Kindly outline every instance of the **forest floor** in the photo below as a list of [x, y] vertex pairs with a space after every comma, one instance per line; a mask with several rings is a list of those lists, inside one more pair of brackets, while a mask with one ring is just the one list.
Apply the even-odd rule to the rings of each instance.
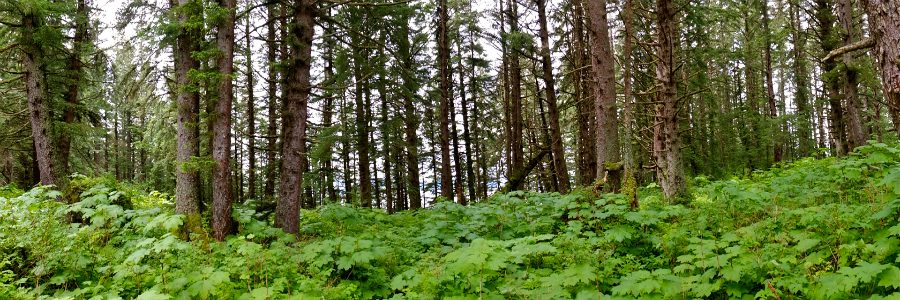
[[[183, 217], [173, 214], [170, 197], [156, 192], [146, 193], [106, 179], [78, 178], [72, 182], [84, 191], [76, 196], [39, 187], [26, 192], [9, 187], [0, 190], [0, 299], [133, 299], [562, 299], [635, 298], [798, 299], [900, 298], [900, 199], [900, 147], [875, 143], [845, 158], [805, 159], [744, 178], [711, 181], [701, 177], [693, 178], [688, 205], [670, 205], [662, 201], [655, 184], [640, 189], [640, 209], [630, 211], [626, 198], [615, 193], [599, 197], [584, 189], [567, 195], [513, 192], [465, 207], [452, 203], [439, 203], [427, 209], [390, 215], [380, 211], [333, 205], [303, 212], [299, 237], [284, 234], [246, 202], [235, 209], [235, 216], [240, 224], [239, 233], [220, 243], [200, 234], [186, 240], [178, 237]], [[82, 214], [84, 224], [72, 224], [65, 220], [72, 211]], [[78, 198], [78, 202], [67, 206], [52, 200], [59, 196]]]

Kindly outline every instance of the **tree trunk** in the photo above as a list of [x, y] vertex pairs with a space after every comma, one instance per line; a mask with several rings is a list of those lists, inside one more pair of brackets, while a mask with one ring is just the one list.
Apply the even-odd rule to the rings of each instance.
[[233, 200], [231, 170], [231, 130], [233, 95], [233, 82], [232, 78], [234, 71], [235, 14], [236, 0], [218, 0], [219, 7], [225, 11], [223, 18], [217, 26], [217, 48], [219, 52], [217, 56], [217, 64], [219, 75], [217, 92], [218, 98], [215, 104], [215, 114], [213, 118], [213, 149], [212, 154], [214, 162], [212, 192], [212, 229], [213, 237], [219, 241], [223, 241], [228, 233], [230, 233], [232, 225], [231, 213]]
[[[847, 149], [845, 137], [844, 109], [841, 103], [840, 94], [840, 85], [839, 78], [835, 76], [823, 76], [823, 82], [830, 107], [828, 118], [830, 130], [830, 135], [837, 155], [843, 155], [847, 153]], [[836, 19], [832, 10], [833, 4], [828, 0], [814, 0], [814, 15], [818, 27], [817, 31], [824, 55], [838, 47], [839, 41], [834, 31], [834, 26]], [[824, 73], [832, 71], [837, 66], [835, 62], [831, 60], [821, 60], [820, 67]]]
[[900, 136], [900, 46], [900, 7], [895, 0], [861, 0], [869, 18], [869, 27], [876, 42], [875, 49], [875, 56], [878, 62], [884, 93], [896, 133]]
[[199, 69], [199, 63], [192, 55], [197, 49], [197, 42], [203, 37], [197, 29], [186, 25], [197, 13], [200, 8], [195, 1], [187, 0], [178, 0], [178, 8], [172, 8], [178, 12], [178, 18], [181, 25], [180, 31], [177, 36], [174, 52], [175, 68], [175, 79], [177, 87], [177, 105], [178, 109], [177, 130], [176, 202], [175, 209], [176, 213], [187, 215], [186, 227], [189, 232], [198, 232], [201, 228], [200, 222], [199, 183], [198, 167], [195, 161], [199, 154], [199, 95], [196, 91], [196, 82], [189, 76], [190, 71]]
[[[361, 48], [357, 47], [353, 49], [354, 55], [354, 76], [356, 80], [355, 95], [356, 131], [358, 157], [359, 181], [360, 181], [359, 192], [360, 207], [372, 207], [372, 186], [370, 169], [369, 146], [369, 136], [367, 105], [368, 102], [364, 97], [368, 98], [367, 85], [368, 80], [363, 73], [363, 67], [369, 59], [366, 54]], [[352, 44], [355, 45], [360, 45], [358, 36]]]
[[[508, 47], [508, 62], [509, 82], [510, 89], [509, 100], [509, 120], [511, 132], [509, 137], [510, 141], [510, 156], [511, 174], [521, 173], [524, 166], [523, 139], [523, 129], [521, 83], [521, 71], [519, 57], [519, 53], [520, 49], [513, 47]], [[510, 34], [514, 34], [519, 32], [518, 25], [518, 17], [516, 0], [509, 0], [506, 16], [510, 27]]]
[[306, 154], [306, 126], [308, 115], [307, 106], [311, 91], [310, 70], [312, 63], [311, 54], [314, 30], [314, 20], [316, 0], [295, 0], [290, 37], [286, 39], [290, 44], [291, 49], [286, 71], [288, 77], [283, 120], [284, 136], [281, 179], [281, 190], [276, 209], [276, 225], [286, 232], [295, 234], [299, 232], [299, 212], [303, 183], [303, 172], [306, 162], [304, 158]]
[[792, 52], [793, 62], [794, 84], [796, 88], [794, 94], [794, 100], [797, 111], [796, 132], [799, 143], [798, 154], [802, 157], [809, 156], [815, 145], [813, 137], [812, 120], [812, 115], [810, 104], [809, 74], [805, 49], [806, 43], [806, 35], [801, 26], [800, 12], [802, 9], [799, 4], [799, 0], [791, 0], [790, 5], [792, 25], [791, 33], [793, 48]]
[[624, 170], [622, 190], [630, 202], [630, 207], [635, 210], [639, 205], [637, 193], [637, 186], [633, 148], [633, 144], [632, 121], [633, 117], [632, 104], [633, 99], [632, 90], [632, 60], [633, 34], [633, 5], [632, 0], [625, 0], [623, 17], [624, 29], [623, 60], [623, 71], [624, 105], [623, 109], [624, 145], [623, 162]]
[[[846, 108], [847, 117], [848, 149], [851, 150], [865, 144], [867, 139], [867, 135], [863, 126], [863, 109], [858, 96], [858, 89], [857, 74], [852, 53], [845, 53], [842, 57], [842, 62], [844, 65], [844, 69], [842, 81], [842, 86]], [[848, 0], [839, 0], [837, 4], [838, 19], [841, 25], [841, 33], [842, 41], [844, 46], [851, 45], [858, 36], [855, 26], [853, 12], [852, 1]]]
[[267, 35], [266, 39], [267, 49], [268, 74], [267, 87], [267, 109], [266, 152], [266, 178], [263, 193], [266, 198], [271, 199], [275, 198], [275, 180], [278, 169], [276, 162], [278, 134], [277, 130], [278, 114], [277, 84], [279, 80], [277, 68], [277, 54], [278, 50], [276, 42], [277, 36], [275, 25], [276, 21], [275, 8], [274, 4], [270, 4], [267, 9], [268, 20], [266, 24], [267, 28]]
[[783, 149], [781, 145], [780, 138], [781, 134], [777, 119], [777, 108], [774, 87], [772, 61], [772, 50], [771, 33], [769, 29], [770, 18], [769, 16], [767, 0], [760, 1], [762, 15], [764, 36], [764, 48], [765, 70], [766, 87], [769, 117], [771, 122], [770, 127], [772, 131], [773, 147], [773, 154], [774, 162], [781, 162], [783, 154]]
[[40, 184], [45, 185], [52, 185], [56, 183], [56, 176], [54, 172], [52, 150], [49, 132], [51, 126], [48, 105], [44, 88], [43, 59], [43, 50], [38, 40], [35, 39], [35, 35], [43, 25], [37, 16], [32, 13], [28, 13], [22, 17], [22, 37], [20, 45], [23, 51], [22, 62], [25, 73], [25, 83], [34, 149], [39, 172]]
[[668, 199], [673, 199], [685, 193], [685, 181], [680, 148], [681, 144], [678, 129], [676, 87], [674, 80], [676, 61], [675, 55], [676, 44], [679, 38], [676, 28], [676, 11], [672, 0], [657, 0], [656, 4], [658, 56], [659, 58], [656, 65], [656, 77], [658, 87], [655, 112], [654, 139], [653, 147], [657, 161], [658, 179], [664, 195]]
[[546, 4], [547, 0], [536, 0], [538, 11], [538, 16], [540, 28], [539, 33], [541, 41], [541, 54], [543, 69], [543, 77], [546, 92], [551, 144], [550, 145], [553, 158], [553, 168], [558, 181], [558, 188], [560, 193], [567, 193], [570, 188], [568, 169], [566, 164], [564, 143], [562, 136], [560, 125], [560, 114], [557, 102], [555, 84], [552, 68], [553, 69], [549, 41], [549, 31], [547, 27]]
[[437, 45], [438, 51], [438, 73], [440, 84], [440, 114], [439, 118], [440, 126], [441, 175], [441, 196], [449, 199], [453, 199], [453, 180], [451, 167], [450, 148], [450, 107], [452, 103], [450, 91], [450, 57], [449, 50], [448, 15], [447, 0], [439, 0], [438, 7]]
[[572, 0], [572, 7], [574, 15], [573, 22], [573, 60], [574, 94], [577, 110], [578, 149], [576, 157], [577, 175], [577, 185], [588, 186], [594, 181], [597, 171], [595, 132], [596, 126], [593, 105], [593, 99], [588, 96], [587, 76], [584, 67], [588, 66], [584, 37], [584, 9], [581, 0]]
[[247, 92], [247, 109], [246, 113], [248, 134], [247, 132], [248, 144], [248, 151], [247, 155], [248, 159], [248, 198], [252, 199], [256, 199], [256, 118], [254, 90], [255, 85], [254, 76], [254, 71], [252, 57], [252, 52], [250, 24], [253, 19], [248, 16], [245, 25], [245, 36], [246, 47], [245, 52], [246, 60]]
[[[76, 117], [76, 109], [79, 104], [80, 90], [79, 92], [81, 82], [83, 65], [81, 59], [83, 44], [87, 34], [87, 22], [90, 22], [85, 0], [78, 0], [76, 6], [75, 26], [76, 26], [72, 42], [72, 53], [70, 54], [68, 70], [69, 71], [68, 86], [64, 97], [66, 102], [65, 109], [63, 115], [63, 121], [69, 126], [75, 125]], [[64, 177], [69, 175], [70, 171], [69, 160], [70, 162], [71, 136], [71, 128], [67, 128], [66, 132], [60, 135], [58, 140], [59, 162], [60, 175]]]
[[420, 183], [418, 145], [418, 129], [419, 125], [417, 112], [415, 108], [415, 102], [416, 98], [415, 93], [418, 88], [415, 73], [415, 64], [411, 49], [409, 31], [409, 18], [407, 15], [403, 20], [399, 27], [396, 43], [402, 66], [400, 77], [402, 81], [401, 94], [403, 99], [405, 144], [406, 152], [406, 189], [409, 200], [408, 209], [420, 209], [422, 202], [420, 190]]
[[[461, 104], [461, 110], [463, 122], [463, 139], [465, 143], [465, 160], [466, 182], [466, 186], [468, 190], [468, 198], [462, 197], [465, 199], [474, 201], [477, 197], [475, 189], [475, 173], [473, 167], [472, 143], [473, 139], [470, 130], [470, 124], [468, 110], [468, 103], [465, 90], [466, 85], [465, 82], [465, 70], [462, 57], [463, 50], [461, 46], [462, 41], [462, 37], [460, 37], [458, 47], [461, 59], [458, 67]], [[470, 89], [473, 95], [473, 101], [475, 96], [474, 84]], [[475, 58], [470, 56], [470, 60]]]
[[[619, 163], [620, 159], [618, 136], [618, 125], [616, 109], [616, 96], [614, 74], [614, 59], [610, 41], [605, 0], [588, 1], [587, 9], [591, 24], [590, 28], [591, 40], [591, 56], [593, 76], [596, 83], [595, 87], [594, 110], [596, 118], [596, 149], [598, 174], [595, 174], [595, 178], [607, 178], [608, 180], [605, 185], [609, 190], [618, 190], [620, 183], [617, 174], [613, 173], [607, 177], [607, 168], [609, 164]], [[674, 95], [674, 82], [671, 91]], [[678, 38], [672, 33], [672, 39]]]

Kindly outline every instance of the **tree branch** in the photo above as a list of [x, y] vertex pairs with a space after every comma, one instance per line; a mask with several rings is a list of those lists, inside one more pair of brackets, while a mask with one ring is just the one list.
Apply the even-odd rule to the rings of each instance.
[[835, 49], [828, 53], [824, 59], [824, 61], [830, 61], [837, 57], [850, 52], [862, 49], [870, 48], [875, 45], [875, 41], [872, 37], [866, 38], [855, 43], [848, 45]]

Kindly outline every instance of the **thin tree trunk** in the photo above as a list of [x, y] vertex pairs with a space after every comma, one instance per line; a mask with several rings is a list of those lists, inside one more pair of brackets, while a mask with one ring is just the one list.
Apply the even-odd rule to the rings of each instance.
[[[360, 183], [359, 190], [359, 200], [362, 207], [372, 207], [372, 186], [370, 169], [369, 148], [369, 137], [367, 105], [368, 102], [364, 97], [368, 98], [367, 93], [368, 85], [366, 84], [368, 80], [363, 73], [363, 66], [368, 59], [367, 55], [360, 47], [354, 48], [354, 76], [356, 80], [355, 95], [355, 99], [356, 105], [355, 109], [356, 115], [357, 142], [359, 178]], [[355, 45], [359, 45], [357, 37], [353, 43]]]
[[400, 25], [397, 36], [398, 53], [400, 57], [402, 68], [400, 75], [402, 82], [401, 93], [403, 98], [404, 122], [405, 143], [406, 153], [406, 189], [409, 200], [408, 209], [420, 209], [422, 202], [420, 190], [420, 183], [418, 145], [418, 129], [419, 125], [417, 112], [415, 108], [415, 93], [418, 85], [416, 81], [415, 70], [415, 63], [411, 51], [409, 31], [408, 17], [405, 17]]
[[[510, 85], [509, 104], [509, 121], [511, 130], [509, 138], [510, 142], [511, 159], [510, 162], [512, 174], [521, 173], [524, 166], [524, 157], [522, 141], [523, 137], [522, 103], [521, 82], [521, 71], [519, 57], [519, 50], [510, 46], [508, 57], [509, 87]], [[516, 0], [509, 0], [507, 11], [507, 16], [511, 34], [519, 32], [518, 25], [518, 17]]]
[[623, 75], [624, 101], [623, 110], [624, 144], [623, 163], [624, 167], [623, 186], [622, 191], [628, 198], [632, 209], [638, 208], [639, 204], [637, 194], [637, 187], [633, 148], [633, 142], [632, 121], [633, 117], [632, 104], [633, 99], [632, 90], [632, 65], [633, 29], [633, 0], [625, 0], [623, 20], [624, 26], [623, 63]]
[[449, 200], [453, 198], [453, 176], [451, 168], [450, 145], [450, 107], [452, 103], [450, 91], [450, 57], [449, 50], [448, 15], [447, 0], [439, 0], [438, 5], [437, 45], [438, 51], [438, 73], [440, 84], [440, 114], [439, 118], [440, 126], [441, 172], [441, 195]]
[[578, 184], [586, 187], [594, 181], [597, 171], [595, 132], [595, 117], [592, 98], [588, 97], [589, 93], [586, 80], [587, 76], [584, 67], [588, 66], [585, 44], [584, 16], [583, 0], [572, 0], [572, 7], [574, 15], [573, 22], [573, 59], [574, 95], [576, 100], [578, 137], [576, 161], [578, 180]]
[[[465, 69], [463, 65], [463, 59], [460, 59], [460, 63], [458, 67], [462, 117], [463, 121], [463, 139], [465, 143], [465, 158], [466, 184], [468, 191], [468, 198], [464, 197], [462, 198], [474, 201], [477, 197], [475, 190], [475, 173], [473, 169], [472, 146], [472, 135], [470, 131], [470, 124], [468, 112], [468, 103], [465, 90], [466, 85], [465, 82]], [[460, 55], [462, 58], [463, 48], [460, 46], [462, 38], [461, 36], [458, 46]], [[473, 99], [475, 96], [474, 85], [469, 89], [473, 94]], [[474, 59], [474, 57], [470, 57], [470, 59]]]
[[[847, 153], [847, 147], [845, 141], [845, 134], [844, 111], [840, 97], [840, 83], [836, 76], [822, 76], [823, 82], [830, 107], [828, 118], [830, 130], [830, 136], [834, 145], [837, 155], [843, 155]], [[838, 47], [839, 41], [834, 31], [834, 26], [836, 19], [832, 10], [832, 3], [827, 0], [814, 0], [814, 16], [818, 25], [818, 34], [822, 49], [825, 54]], [[833, 60], [821, 60], [821, 69], [825, 72], [829, 72], [838, 66]]]
[[[63, 120], [67, 125], [71, 126], [75, 123], [76, 119], [75, 115], [77, 106], [79, 105], [80, 87], [83, 65], [81, 61], [81, 55], [85, 38], [87, 34], [88, 11], [84, 0], [78, 0], [76, 6], [75, 26], [76, 26], [72, 42], [72, 53], [70, 54], [68, 70], [69, 71], [68, 86], [64, 97], [66, 104], [63, 115]], [[58, 147], [60, 175], [64, 178], [69, 175], [70, 171], [69, 166], [71, 143], [71, 135], [68, 131], [59, 136]]]
[[549, 31], [547, 27], [546, 4], [547, 0], [536, 0], [538, 11], [538, 16], [540, 28], [539, 33], [541, 41], [541, 54], [543, 69], [543, 78], [545, 85], [549, 123], [550, 137], [551, 141], [550, 146], [553, 158], [553, 166], [558, 182], [558, 192], [563, 193], [569, 192], [570, 187], [570, 181], [565, 156], [565, 150], [560, 125], [560, 114], [557, 102], [555, 84], [552, 68], [552, 61], [550, 53], [549, 36]]
[[251, 199], [256, 199], [256, 118], [254, 90], [255, 85], [254, 76], [254, 70], [253, 66], [250, 24], [252, 20], [249, 15], [245, 23], [245, 31], [246, 35], [245, 39], [246, 45], [245, 54], [246, 58], [247, 94], [247, 109], [246, 113], [247, 123], [248, 151], [247, 155], [248, 159], [248, 197]]
[[774, 162], [778, 162], [782, 161], [783, 151], [780, 140], [780, 127], [777, 123], [777, 108], [774, 87], [772, 61], [772, 50], [771, 33], [769, 29], [770, 18], [769, 16], [767, 0], [760, 1], [762, 14], [764, 37], [765, 75], [768, 106], [768, 111], [772, 124], [770, 124], [773, 134], [773, 154]]
[[809, 156], [815, 145], [812, 126], [812, 115], [810, 104], [810, 98], [809, 77], [805, 48], [807, 40], [805, 31], [802, 30], [800, 15], [801, 8], [798, 0], [791, 0], [790, 5], [792, 24], [791, 34], [793, 47], [792, 53], [793, 57], [794, 84], [796, 88], [794, 94], [794, 100], [797, 110], [797, 121], [796, 130], [799, 143], [798, 155], [802, 157]]
[[273, 3], [267, 7], [268, 20], [267, 23], [267, 35], [266, 39], [267, 47], [268, 76], [267, 87], [267, 118], [266, 143], [266, 178], [263, 193], [266, 198], [271, 199], [275, 198], [275, 180], [278, 167], [276, 163], [277, 157], [277, 146], [278, 136], [277, 127], [278, 117], [277, 84], [279, 80], [278, 73], [276, 68], [278, 47], [276, 43], [277, 35], [275, 27], [276, 22], [275, 7]]

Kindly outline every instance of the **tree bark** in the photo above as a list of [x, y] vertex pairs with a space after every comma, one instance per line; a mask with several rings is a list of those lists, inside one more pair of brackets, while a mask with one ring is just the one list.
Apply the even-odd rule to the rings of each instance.
[[[851, 150], [865, 144], [867, 139], [863, 123], [863, 113], [861, 104], [858, 95], [858, 84], [856, 68], [853, 62], [854, 60], [851, 53], [846, 53], [842, 56], [843, 70], [842, 87], [845, 103], [847, 110], [847, 117], [848, 149]], [[838, 19], [841, 25], [841, 35], [844, 46], [848, 46], [853, 44], [858, 35], [855, 29], [852, 2], [849, 0], [838, 0]]]
[[657, 99], [655, 118], [653, 147], [657, 163], [657, 176], [664, 195], [668, 199], [676, 198], [685, 192], [685, 181], [680, 148], [681, 144], [678, 129], [676, 87], [674, 80], [676, 59], [676, 44], [679, 38], [676, 28], [676, 11], [672, 0], [657, 0], [656, 5], [657, 31], [657, 45], [658, 60], [656, 66], [657, 91], [656, 95]]
[[418, 135], [419, 121], [415, 105], [416, 96], [415, 95], [418, 85], [415, 74], [415, 64], [411, 49], [409, 31], [409, 17], [405, 15], [399, 27], [396, 38], [399, 58], [401, 60], [402, 68], [400, 75], [402, 82], [401, 92], [404, 117], [404, 121], [406, 172], [406, 189], [409, 200], [408, 209], [420, 209], [422, 202], [420, 190], [420, 184], [418, 144]]
[[[830, 130], [830, 136], [834, 146], [837, 155], [843, 155], [847, 153], [847, 146], [845, 136], [844, 110], [840, 96], [840, 85], [839, 78], [835, 76], [823, 76], [823, 82], [830, 107], [828, 118]], [[834, 31], [834, 27], [836, 18], [832, 10], [833, 4], [828, 0], [814, 0], [814, 17], [818, 26], [817, 31], [823, 52], [827, 54], [831, 51], [837, 48], [840, 42]], [[832, 71], [837, 67], [836, 63], [832, 61], [822, 60], [820, 67], [823, 71], [823, 73]]]
[[[595, 178], [607, 178], [606, 187], [611, 190], [618, 190], [620, 183], [618, 174], [611, 174], [607, 177], [607, 165], [619, 162], [620, 158], [618, 135], [618, 125], [616, 107], [616, 96], [614, 74], [614, 59], [610, 41], [605, 0], [587, 2], [587, 11], [590, 19], [591, 53], [592, 70], [595, 83], [594, 108], [596, 123], [596, 138], [597, 172]], [[678, 38], [672, 33], [672, 39]]]
[[588, 186], [594, 181], [597, 171], [595, 132], [596, 127], [593, 105], [593, 98], [589, 97], [589, 88], [586, 81], [587, 76], [584, 68], [590, 65], [587, 59], [584, 37], [584, 9], [581, 0], [572, 0], [573, 17], [573, 60], [574, 94], [576, 101], [577, 112], [578, 148], [576, 157], [577, 175], [577, 185]]
[[546, 92], [551, 144], [550, 145], [553, 156], [553, 168], [558, 181], [558, 188], [560, 193], [567, 193], [570, 188], [570, 181], [565, 156], [565, 150], [560, 125], [560, 114], [557, 102], [555, 84], [552, 68], [553, 69], [549, 41], [549, 31], [547, 27], [546, 4], [547, 0], [536, 0], [538, 11], [538, 16], [540, 28], [539, 33], [541, 41], [541, 53], [543, 77]]
[[900, 136], [900, 46], [900, 5], [894, 0], [861, 0], [868, 16], [871, 33], [876, 42], [875, 49], [875, 56], [878, 62], [884, 94], [888, 104], [889, 111], [896, 133]]
[[770, 18], [769, 15], [767, 0], [760, 1], [763, 25], [764, 37], [765, 81], [766, 79], [766, 95], [768, 106], [768, 113], [771, 121], [770, 128], [772, 130], [773, 148], [773, 154], [774, 162], [779, 162], [782, 160], [783, 150], [780, 139], [781, 134], [777, 119], [777, 110], [773, 79], [772, 56], [772, 50], [771, 33], [769, 29]]
[[624, 99], [623, 112], [624, 142], [623, 164], [624, 168], [622, 192], [628, 197], [631, 209], [635, 209], [639, 207], [633, 148], [633, 141], [632, 122], [633, 116], [632, 103], [633, 99], [632, 86], [632, 71], [633, 23], [633, 0], [625, 0], [623, 14], [624, 32], [623, 55], [623, 77]]
[[307, 106], [311, 90], [310, 73], [312, 62], [311, 54], [314, 30], [314, 21], [316, 0], [294, 0], [292, 23], [289, 40], [291, 49], [286, 72], [288, 78], [286, 85], [285, 111], [283, 117], [284, 135], [281, 181], [281, 190], [276, 209], [276, 226], [282, 228], [285, 232], [297, 234], [299, 230], [299, 212], [303, 183], [303, 174], [306, 162], [304, 158], [306, 154], [306, 133], [308, 113]]
[[234, 57], [235, 32], [235, 18], [236, 0], [218, 0], [219, 8], [225, 11], [223, 18], [217, 26], [217, 47], [219, 52], [217, 56], [217, 65], [219, 74], [217, 92], [218, 98], [215, 104], [215, 114], [213, 118], [213, 149], [212, 154], [214, 162], [212, 192], [212, 229], [213, 237], [219, 241], [223, 241], [227, 234], [231, 232], [232, 223], [231, 214], [233, 199], [232, 189], [231, 158], [231, 124], [232, 120]]
[[[87, 33], [87, 22], [89, 22], [88, 10], [85, 0], [78, 0], [76, 5], [75, 30], [72, 42], [72, 51], [69, 58], [69, 64], [68, 68], [69, 74], [67, 90], [64, 97], [66, 104], [63, 115], [63, 121], [69, 126], [73, 126], [76, 121], [76, 110], [79, 104], [80, 88], [83, 65], [81, 61], [81, 57], [83, 46]], [[68, 128], [63, 134], [59, 135], [58, 146], [59, 162], [60, 175], [64, 177], [69, 175], [70, 171], [69, 160], [70, 162], [71, 136], [71, 128]]]
[[[510, 88], [509, 99], [509, 109], [510, 137], [510, 156], [511, 174], [521, 173], [524, 166], [523, 139], [523, 130], [521, 80], [521, 70], [519, 58], [519, 51], [521, 50], [516, 47], [508, 47], [508, 60], [509, 84]], [[506, 16], [510, 27], [510, 34], [514, 34], [519, 32], [518, 25], [518, 17], [516, 0], [509, 0]]]
[[32, 13], [26, 13], [22, 19], [22, 38], [20, 44], [22, 51], [22, 63], [25, 73], [26, 94], [28, 99], [28, 106], [35, 156], [39, 172], [40, 184], [45, 185], [51, 185], [56, 184], [56, 175], [54, 171], [52, 151], [49, 132], [51, 126], [48, 105], [44, 88], [43, 59], [43, 50], [38, 40], [35, 39], [35, 35], [43, 25], [40, 19]]
[[800, 12], [802, 9], [798, 0], [790, 0], [790, 5], [792, 25], [791, 36], [793, 47], [792, 51], [794, 80], [794, 84], [796, 88], [794, 94], [794, 100], [797, 110], [797, 118], [796, 133], [799, 141], [798, 146], [799, 156], [804, 157], [809, 156], [815, 146], [815, 142], [813, 137], [812, 118], [813, 115], [811, 110], [810, 101], [809, 74], [805, 47], [807, 42], [805, 30], [803, 31], [801, 24]]
[[[354, 56], [354, 76], [356, 80], [355, 92], [356, 134], [357, 142], [359, 179], [360, 183], [359, 190], [359, 196], [360, 206], [365, 207], [372, 207], [372, 187], [370, 167], [369, 148], [369, 125], [367, 107], [368, 99], [368, 80], [363, 73], [363, 67], [367, 66], [368, 54], [359, 47], [353, 48]], [[358, 36], [353, 40], [353, 45], [360, 45]]]
[[200, 228], [199, 177], [195, 160], [199, 154], [199, 95], [196, 90], [196, 82], [190, 78], [189, 72], [199, 69], [199, 63], [193, 56], [193, 52], [197, 50], [197, 42], [202, 37], [198, 29], [188, 24], [200, 8], [197, 2], [190, 0], [178, 0], [178, 8], [173, 7], [178, 13], [178, 19], [181, 27], [176, 39], [174, 53], [177, 96], [177, 106], [178, 110], [177, 129], [176, 203], [175, 208], [176, 213], [187, 215], [186, 229], [190, 232], [199, 232]]
[[440, 109], [439, 113], [440, 131], [441, 172], [441, 196], [449, 199], [453, 199], [453, 176], [451, 168], [450, 147], [450, 107], [452, 103], [450, 91], [450, 59], [449, 48], [448, 15], [447, 0], [439, 0], [438, 7], [437, 45], [438, 51], [438, 69], [440, 96]]
[[279, 81], [277, 66], [277, 54], [278, 50], [276, 42], [277, 36], [277, 32], [275, 26], [277, 18], [275, 11], [276, 9], [274, 4], [267, 5], [267, 35], [266, 39], [267, 49], [268, 74], [267, 87], [267, 109], [266, 152], [266, 179], [264, 184], [263, 195], [267, 198], [272, 200], [275, 196], [275, 181], [278, 170], [277, 157], [277, 150], [278, 134], [277, 130], [278, 116], [278, 107], [277, 84]]
[[247, 109], [246, 114], [247, 122], [248, 154], [247, 152], [248, 162], [248, 178], [247, 183], [249, 199], [256, 199], [256, 147], [256, 116], [254, 90], [255, 84], [253, 60], [252, 55], [251, 32], [250, 24], [253, 19], [248, 16], [245, 25], [245, 46], [247, 86]]

